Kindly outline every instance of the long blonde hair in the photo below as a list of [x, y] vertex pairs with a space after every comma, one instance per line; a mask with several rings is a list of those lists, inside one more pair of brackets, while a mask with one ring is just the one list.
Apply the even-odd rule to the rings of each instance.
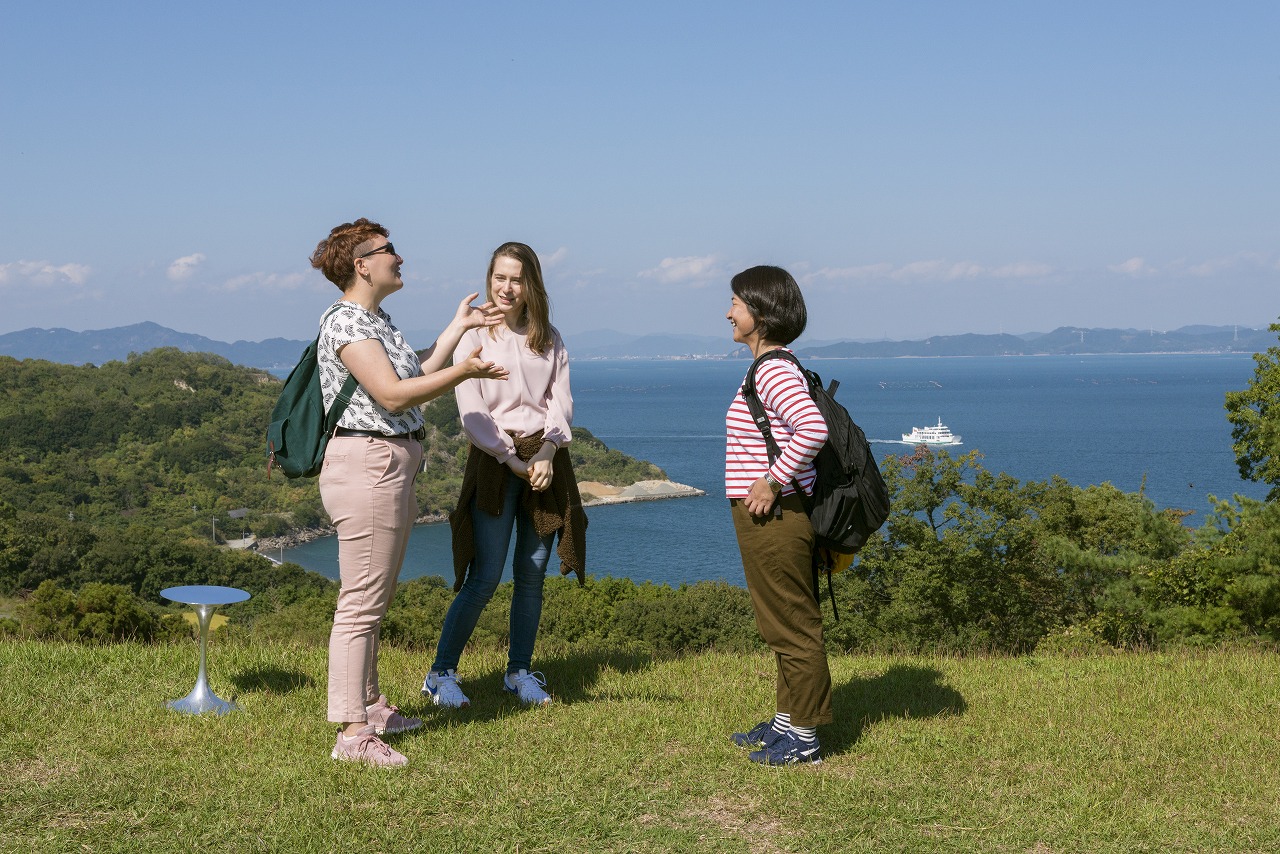
[[[543, 355], [552, 346], [554, 333], [549, 320], [550, 310], [539, 261], [537, 255], [528, 245], [517, 242], [507, 242], [497, 248], [492, 255], [486, 276], [486, 297], [492, 302], [491, 282], [496, 261], [500, 256], [513, 259], [521, 263], [521, 281], [525, 303], [521, 320], [526, 324], [526, 344], [533, 353]], [[498, 327], [489, 327], [490, 336], [496, 337]]]

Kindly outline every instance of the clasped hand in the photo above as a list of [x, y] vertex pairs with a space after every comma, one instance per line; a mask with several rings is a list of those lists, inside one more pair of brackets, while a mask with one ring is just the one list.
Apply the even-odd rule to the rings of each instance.
[[553, 475], [553, 469], [552, 458], [556, 450], [555, 446], [549, 442], [544, 442], [541, 448], [527, 463], [514, 456], [507, 463], [512, 472], [529, 482], [531, 487], [535, 491], [544, 491], [550, 486]]

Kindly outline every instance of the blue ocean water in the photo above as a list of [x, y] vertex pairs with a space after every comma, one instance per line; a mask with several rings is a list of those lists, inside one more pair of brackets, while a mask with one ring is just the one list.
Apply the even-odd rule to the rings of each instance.
[[[1078, 486], [1108, 482], [1129, 493], [1143, 489], [1155, 505], [1194, 511], [1187, 524], [1197, 525], [1210, 507], [1206, 495], [1264, 497], [1267, 488], [1238, 478], [1224, 407], [1224, 393], [1247, 387], [1255, 365], [1250, 356], [1192, 355], [814, 360], [808, 365], [825, 379], [841, 381], [837, 396], [867, 433], [878, 457], [909, 452], [900, 434], [941, 420], [964, 440], [952, 453], [979, 450], [984, 468], [1028, 481], [1059, 475]], [[588, 572], [674, 585], [708, 579], [744, 584], [723, 487], [723, 415], [748, 365], [743, 361], [611, 360], [575, 362], [572, 369], [576, 424], [585, 427], [611, 447], [661, 466], [672, 480], [705, 489], [706, 497], [589, 508]], [[438, 574], [452, 581], [448, 525], [416, 526], [401, 579]], [[284, 558], [336, 579], [336, 542], [329, 537], [284, 552]]]

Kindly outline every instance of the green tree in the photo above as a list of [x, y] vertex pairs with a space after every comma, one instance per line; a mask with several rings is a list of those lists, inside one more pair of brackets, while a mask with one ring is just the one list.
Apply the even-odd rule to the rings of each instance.
[[1214, 513], [1196, 533], [1196, 544], [1166, 562], [1152, 564], [1136, 586], [1137, 593], [1146, 607], [1156, 640], [1213, 643], [1244, 637], [1258, 637], [1280, 642], [1280, 504], [1241, 498], [1239, 504], [1218, 501]]
[[1062, 580], [1054, 565], [1039, 548], [1041, 528], [1037, 514], [1045, 488], [1043, 484], [1021, 484], [1009, 475], [990, 473], [981, 467], [977, 451], [953, 459], [945, 450], [933, 451], [922, 447], [903, 457], [887, 459], [882, 467], [892, 495], [892, 511], [885, 528], [867, 544], [853, 572], [841, 574], [840, 585], [856, 603], [843, 609], [851, 624], [831, 626], [831, 638], [839, 645], [917, 650], [1020, 652], [1031, 649], [1051, 627], [1061, 622], [1065, 598]]
[[[1271, 346], [1266, 352], [1253, 355], [1256, 365], [1253, 378], [1246, 389], [1227, 393], [1225, 397], [1225, 405], [1232, 428], [1233, 450], [1241, 476], [1245, 479], [1268, 484], [1272, 487], [1268, 495], [1268, 501], [1280, 500], [1280, 346]], [[1269, 329], [1280, 334], [1280, 323], [1272, 323]]]
[[1182, 514], [1177, 511], [1157, 511], [1152, 503], [1141, 494], [1124, 493], [1108, 483], [1078, 488], [1055, 476], [1043, 494], [1039, 515], [1042, 531], [1038, 545], [1060, 574], [1064, 592], [1063, 624], [1077, 626], [1118, 647], [1145, 643], [1149, 633], [1143, 606], [1136, 600], [1135, 580], [1185, 551], [1191, 540], [1191, 533], [1181, 523]]

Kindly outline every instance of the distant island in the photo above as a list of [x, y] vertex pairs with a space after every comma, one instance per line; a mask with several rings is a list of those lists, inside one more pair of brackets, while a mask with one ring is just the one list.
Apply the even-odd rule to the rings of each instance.
[[[807, 342], [802, 337], [793, 348], [802, 356], [812, 358], [862, 358], [1186, 353], [1258, 353], [1276, 344], [1276, 335], [1265, 328], [1193, 325], [1171, 331], [1062, 327], [1046, 333], [945, 335], [907, 341], [862, 341]], [[274, 338], [258, 342], [240, 341], [225, 343], [194, 334], [179, 332], [149, 321], [122, 327], [78, 332], [61, 328], [31, 328], [0, 335], [0, 356], [81, 365], [127, 360], [128, 355], [170, 346], [184, 352], [214, 353], [238, 365], [279, 372], [291, 368], [309, 341]], [[599, 330], [565, 336], [574, 359], [645, 358], [680, 359], [746, 359], [747, 351], [720, 337], [672, 334], [632, 335], [609, 330]], [[409, 340], [426, 340], [430, 335], [405, 331]]]

